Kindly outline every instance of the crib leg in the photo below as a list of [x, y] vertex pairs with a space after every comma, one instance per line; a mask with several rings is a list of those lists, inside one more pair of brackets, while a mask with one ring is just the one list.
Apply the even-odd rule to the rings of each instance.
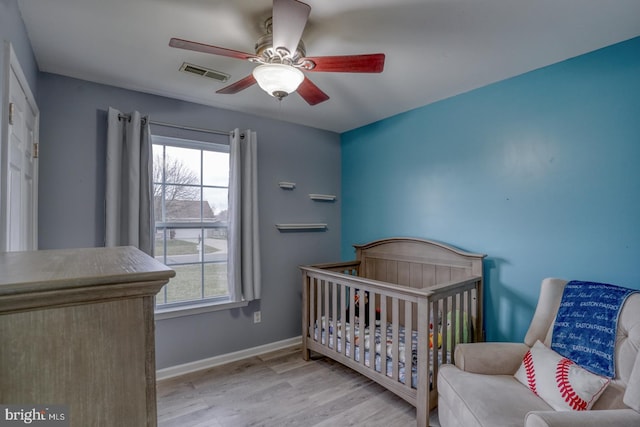
[[419, 427], [428, 427], [429, 425], [429, 416], [428, 405], [418, 405], [416, 409], [416, 426]]
[[310, 351], [307, 347], [306, 342], [307, 341], [303, 339], [302, 344], [302, 356], [303, 360], [308, 361], [310, 360]]
[[430, 406], [430, 391], [427, 389], [426, 391], [419, 386], [418, 391], [416, 413], [416, 427], [429, 427]]

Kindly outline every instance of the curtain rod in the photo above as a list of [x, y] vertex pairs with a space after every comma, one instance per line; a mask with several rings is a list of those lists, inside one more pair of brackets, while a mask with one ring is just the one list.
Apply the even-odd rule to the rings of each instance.
[[[149, 123], [152, 124], [167, 127], [176, 128], [184, 130], [195, 131], [204, 133], [208, 133], [222, 135], [228, 135], [226, 136], [232, 135], [232, 132], [228, 131], [215, 130], [211, 129], [199, 128], [186, 126], [150, 120]], [[129, 121], [131, 118], [131, 116], [127, 114], [119, 114], [118, 117], [120, 119], [125, 119]]]

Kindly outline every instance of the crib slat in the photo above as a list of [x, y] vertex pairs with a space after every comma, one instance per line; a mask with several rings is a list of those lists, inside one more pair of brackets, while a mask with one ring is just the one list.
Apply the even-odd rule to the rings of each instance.
[[[456, 344], [461, 343], [468, 342], [469, 335], [468, 331], [470, 320], [471, 320], [466, 307], [464, 299], [465, 295], [465, 292], [461, 292], [455, 297], [459, 299], [459, 307], [457, 316], [458, 326], [456, 330], [458, 339]], [[453, 355], [450, 356], [453, 357]]]
[[349, 357], [355, 361], [355, 329], [354, 325], [355, 311], [355, 290], [352, 286], [349, 289], [349, 330], [343, 337], [343, 344], [346, 349], [348, 340], [350, 347], [350, 352]]
[[[430, 365], [432, 378], [427, 380], [433, 383], [433, 379], [437, 377], [438, 369], [438, 354], [441, 350], [445, 355], [446, 345], [445, 337], [442, 333], [444, 328], [440, 328], [439, 321], [441, 300], [436, 299], [430, 304], [436, 324], [434, 327], [432, 341], [433, 344], [430, 350], [430, 362], [428, 366]], [[438, 340], [438, 333], [442, 334], [442, 340]], [[438, 342], [441, 341], [441, 346], [438, 348]], [[443, 318], [442, 323], [446, 322]]]
[[457, 342], [457, 338], [461, 337], [458, 331], [458, 326], [463, 320], [458, 321], [458, 316], [456, 312], [457, 304], [457, 296], [455, 295], [451, 297], [452, 306], [450, 311], [451, 315], [450, 314], [451, 322], [451, 329], [450, 327], [451, 336], [450, 341], [452, 345], [450, 346], [453, 348]]
[[482, 326], [481, 316], [476, 315], [478, 309], [480, 309], [479, 302], [474, 296], [476, 292], [476, 289], [469, 289], [469, 311], [472, 321], [471, 320], [472, 330], [472, 335], [470, 335], [474, 341], [481, 341], [481, 334]]
[[309, 309], [310, 313], [309, 318], [309, 332], [311, 340], [317, 341], [321, 334], [321, 325], [317, 321], [315, 300], [316, 294], [317, 278], [311, 277], [309, 285]]
[[410, 387], [412, 383], [412, 371], [413, 361], [412, 342], [413, 344], [412, 335], [412, 320], [413, 316], [412, 309], [413, 304], [408, 301], [404, 301], [405, 319], [404, 318], [405, 336], [404, 342], [405, 350], [405, 379], [404, 384]]
[[387, 375], [387, 362], [386, 364], [387, 356], [387, 297], [381, 295], [380, 304], [380, 326], [381, 338], [380, 361], [380, 371], [382, 375]]
[[473, 311], [472, 315], [477, 318], [476, 341], [484, 341], [485, 337], [484, 333], [484, 329], [483, 304], [483, 283], [481, 278], [477, 283], [474, 291], [475, 301], [473, 305]]
[[359, 359], [359, 363], [364, 366], [365, 364], [365, 334], [366, 330], [365, 321], [365, 292], [361, 288], [358, 292], [359, 296], [358, 313], [358, 341]]
[[369, 294], [369, 311], [368, 315], [369, 319], [370, 332], [371, 334], [375, 331], [376, 321], [376, 302], [378, 294], [376, 294], [372, 291], [370, 291]]
[[449, 343], [449, 328], [447, 327], [447, 323], [448, 303], [448, 298], [441, 299], [442, 309], [442, 314], [443, 318], [442, 321], [443, 325], [442, 328], [442, 341], [441, 354], [444, 361], [446, 356], [446, 355], [450, 350], [448, 343]]
[[470, 306], [468, 297], [470, 296], [467, 289], [460, 294], [461, 302], [461, 310], [462, 314], [467, 313], [467, 320], [466, 325], [463, 325], [463, 337], [467, 336], [467, 340], [464, 341], [468, 343], [472, 336], [471, 327], [473, 320], [471, 314]]
[[399, 379], [398, 371], [399, 351], [399, 307], [398, 298], [394, 297], [392, 299], [392, 377], [395, 381]]
[[378, 296], [379, 295], [370, 290], [369, 295], [369, 334], [370, 338], [369, 355], [369, 367], [375, 371], [376, 339], [376, 301], [378, 300]]
[[471, 315], [474, 320], [475, 318], [474, 341], [481, 341], [483, 338], [483, 328], [482, 307], [482, 301], [480, 296], [478, 295], [480, 290], [480, 281], [473, 290], [470, 291], [470, 295]]
[[331, 322], [333, 326], [333, 349], [337, 352], [337, 328], [338, 316], [337, 309], [338, 311], [337, 303], [338, 285], [336, 281], [332, 281], [331, 284], [331, 293], [332, 297], [331, 306]]
[[[347, 295], [347, 285], [342, 284], [340, 290], [340, 298], [341, 302], [340, 307], [340, 324], [339, 328], [340, 332], [340, 343], [341, 347], [339, 350], [337, 344], [336, 347], [337, 351], [344, 355], [346, 354], [346, 324], [347, 320], [346, 317]], [[338, 335], [336, 335], [336, 343], [337, 339]]]
[[435, 380], [438, 376], [439, 361], [440, 357], [444, 358], [449, 350], [448, 348], [447, 337], [446, 317], [447, 309], [446, 299], [439, 299], [437, 302], [436, 308], [440, 317], [442, 322], [440, 331], [442, 338], [440, 347], [434, 344], [431, 365], [431, 377], [429, 380], [434, 390], [435, 388]]
[[329, 303], [330, 299], [329, 298], [329, 290], [331, 282], [326, 280], [323, 284], [324, 286], [324, 309], [323, 311], [326, 335], [326, 347], [330, 347], [330, 324], [331, 318], [330, 320]]
[[[322, 317], [322, 285], [325, 280], [319, 280], [316, 285], [316, 309], [317, 323], [319, 330], [318, 337], [318, 341], [322, 343], [322, 329], [325, 326]], [[326, 327], [324, 330], [326, 331]]]

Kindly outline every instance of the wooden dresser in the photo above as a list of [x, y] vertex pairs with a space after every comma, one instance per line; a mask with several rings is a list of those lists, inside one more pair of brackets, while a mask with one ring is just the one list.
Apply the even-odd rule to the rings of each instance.
[[68, 404], [71, 426], [157, 426], [155, 380], [154, 297], [176, 272], [133, 247], [119, 247], [25, 252], [0, 253], [0, 402], [4, 404]]

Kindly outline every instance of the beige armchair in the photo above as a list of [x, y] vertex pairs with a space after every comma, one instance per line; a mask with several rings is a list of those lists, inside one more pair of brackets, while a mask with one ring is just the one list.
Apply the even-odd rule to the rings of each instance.
[[507, 427], [511, 426], [540, 427], [544, 426], [565, 427], [616, 426], [640, 427], [640, 294], [636, 293], [628, 297], [620, 313], [615, 348], [616, 375], [590, 411], [556, 411], [513, 377], [527, 352], [538, 339], [549, 347], [555, 317], [558, 310], [566, 280], [547, 278], [542, 283], [538, 304], [532, 321], [523, 343], [482, 343], [460, 344], [455, 349], [455, 365], [442, 365], [438, 375], [438, 407], [439, 419], [442, 427]]

